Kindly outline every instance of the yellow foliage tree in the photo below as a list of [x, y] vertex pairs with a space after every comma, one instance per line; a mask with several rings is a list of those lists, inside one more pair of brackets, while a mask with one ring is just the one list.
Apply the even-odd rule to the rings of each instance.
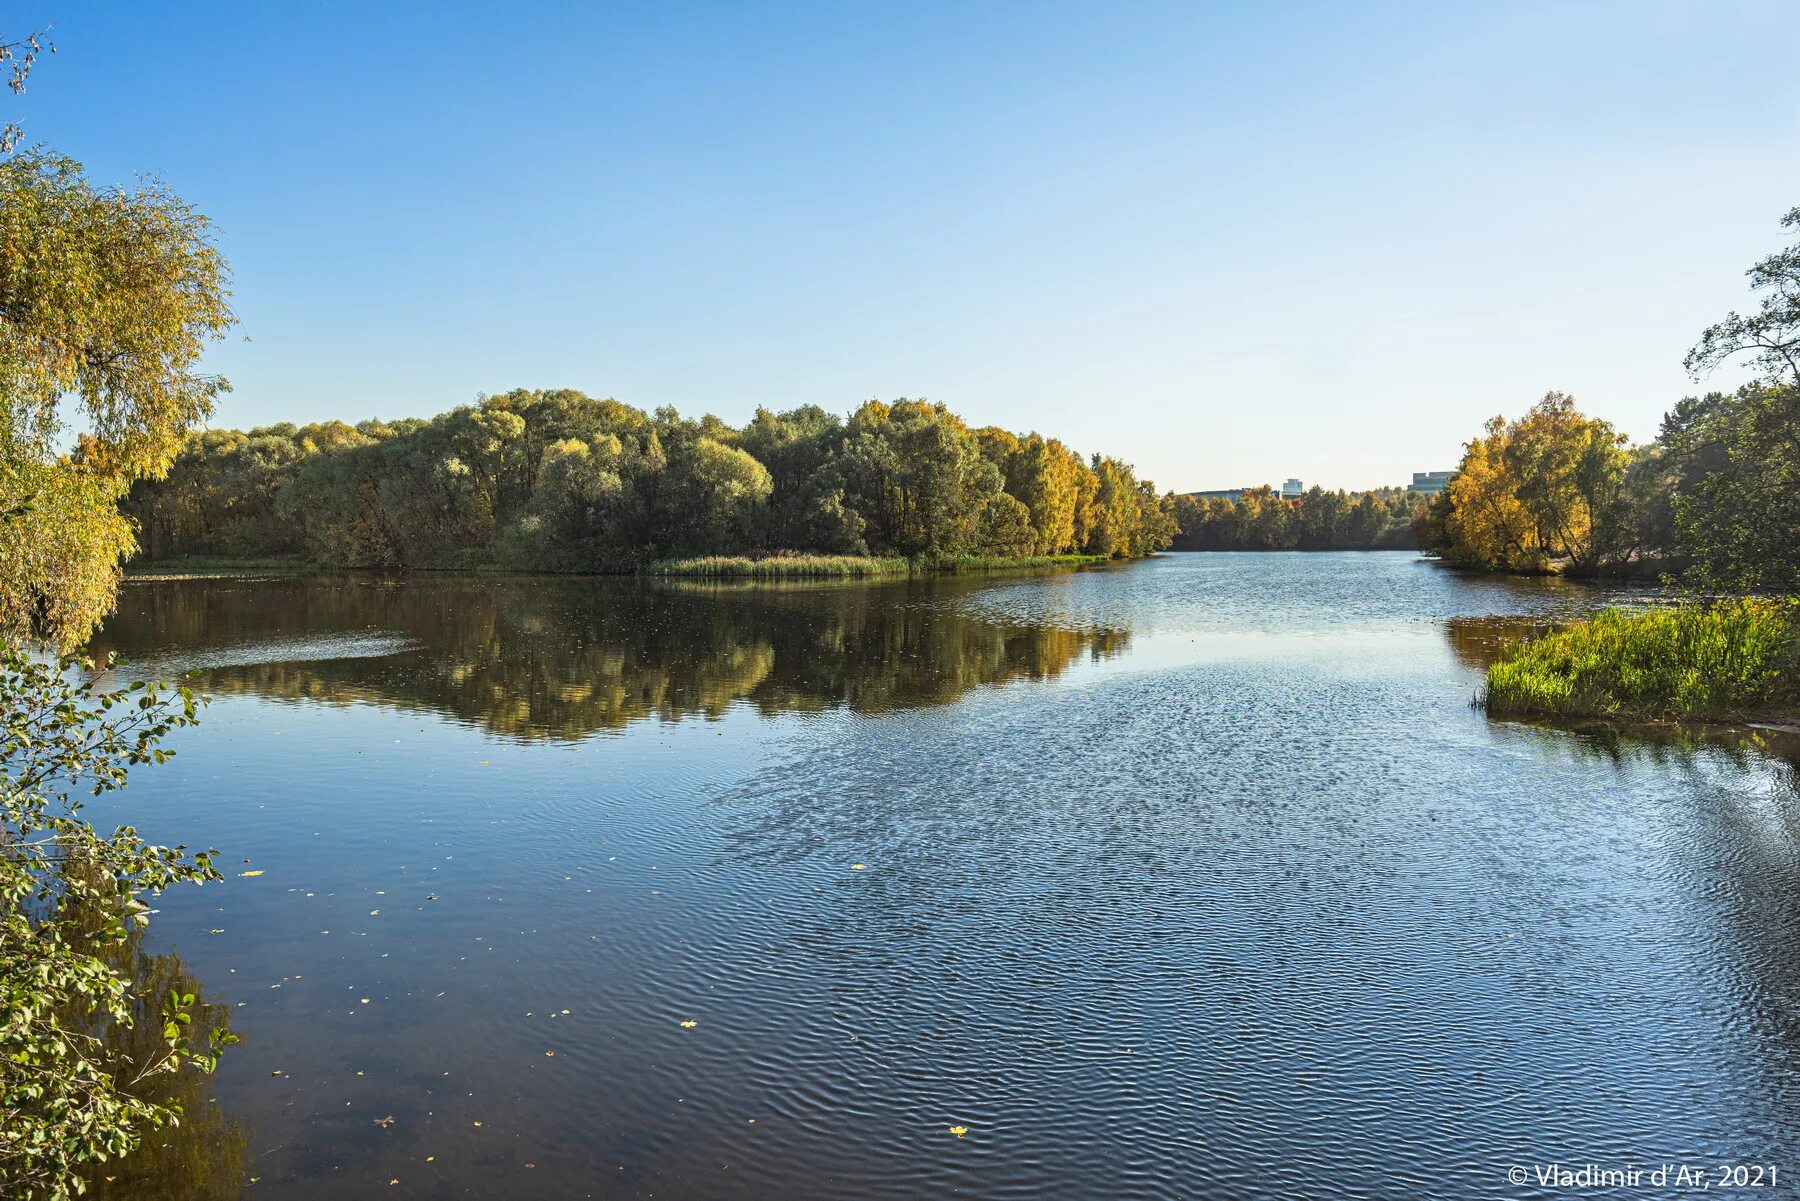
[[[112, 606], [121, 559], [135, 548], [131, 527], [116, 511], [116, 501], [133, 479], [160, 477], [227, 384], [195, 370], [203, 348], [232, 324], [225, 267], [206, 219], [157, 183], [129, 191], [93, 188], [72, 159], [34, 153], [0, 161], [0, 640], [71, 643], [81, 640]], [[86, 429], [70, 429], [64, 409], [78, 409]]]

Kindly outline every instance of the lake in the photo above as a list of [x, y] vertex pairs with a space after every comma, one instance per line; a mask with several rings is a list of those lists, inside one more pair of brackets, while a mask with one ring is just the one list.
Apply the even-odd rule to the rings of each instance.
[[858, 584], [743, 586], [502, 577], [133, 579], [99, 641], [153, 676], [188, 671], [215, 700], [167, 763], [92, 812], [134, 822], [153, 840], [218, 846], [229, 879], [164, 895], [144, 955], [172, 979], [189, 979], [241, 1037], [176, 1135], [159, 1135], [101, 1196], [514, 1198], [1515, 1198], [1569, 1193], [1506, 1178], [1511, 1167], [1766, 1164], [1800, 1176], [1800, 801], [1791, 751], [1740, 740], [1648, 739], [1492, 722], [1471, 706], [1485, 661], [1508, 639], [1647, 592], [1459, 575], [1404, 552], [1177, 555], [1092, 571]]

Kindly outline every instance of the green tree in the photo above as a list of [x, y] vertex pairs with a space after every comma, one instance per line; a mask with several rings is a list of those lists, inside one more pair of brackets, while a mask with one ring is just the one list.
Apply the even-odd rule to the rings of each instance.
[[851, 503], [865, 520], [867, 541], [872, 549], [911, 556], [960, 554], [976, 547], [980, 521], [991, 498], [1002, 490], [1001, 474], [982, 454], [978, 442], [965, 425], [942, 405], [902, 399], [891, 406], [871, 400], [852, 416], [840, 461]]
[[1706, 329], [1683, 362], [1696, 379], [1737, 355], [1747, 355], [1772, 385], [1800, 386], [1800, 205], [1783, 216], [1780, 227], [1794, 232], [1796, 242], [1756, 263], [1747, 272], [1752, 291], [1763, 293], [1759, 310], [1747, 317], [1732, 311], [1720, 322]]
[[[1800, 592], [1800, 240], [1755, 264], [1748, 273], [1753, 291], [1764, 293], [1758, 312], [1745, 317], [1734, 312], [1704, 332], [1685, 360], [1695, 377], [1741, 354], [1761, 370], [1761, 378], [1729, 394], [1715, 393], [1682, 401], [1665, 419], [1661, 441], [1676, 488], [1670, 501], [1676, 549], [1693, 560], [1687, 579], [1706, 588]], [[1784, 216], [1782, 227], [1800, 235], [1799, 206]]]
[[1671, 500], [1674, 547], [1692, 561], [1685, 574], [1690, 583], [1713, 590], [1800, 592], [1800, 386], [1751, 383], [1731, 395], [1713, 393], [1703, 398], [1684, 400], [1665, 419], [1660, 442], [1675, 485]]

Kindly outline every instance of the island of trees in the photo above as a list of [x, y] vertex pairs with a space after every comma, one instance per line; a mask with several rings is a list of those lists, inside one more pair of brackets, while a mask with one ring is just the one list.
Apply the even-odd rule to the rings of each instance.
[[1177, 531], [1170, 504], [1120, 460], [1098, 455], [1085, 459], [1054, 438], [970, 426], [944, 406], [916, 400], [866, 402], [845, 420], [814, 405], [779, 413], [761, 409], [740, 429], [709, 415], [693, 421], [666, 407], [653, 413], [571, 390], [519, 390], [480, 399], [434, 418], [203, 431], [190, 434], [164, 478], [139, 480], [124, 503], [149, 557], [300, 558], [341, 567], [402, 569], [494, 566], [558, 573], [631, 571], [697, 556], [779, 557], [799, 572], [849, 556], [932, 564], [1061, 557], [1134, 558], [1166, 548]]

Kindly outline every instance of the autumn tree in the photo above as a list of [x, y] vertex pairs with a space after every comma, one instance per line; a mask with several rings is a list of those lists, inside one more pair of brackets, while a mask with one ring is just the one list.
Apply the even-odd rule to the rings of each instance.
[[1451, 508], [1444, 527], [1448, 538], [1446, 557], [1460, 562], [1516, 570], [1540, 569], [1547, 555], [1539, 538], [1539, 526], [1517, 494], [1520, 483], [1507, 456], [1507, 426], [1504, 418], [1497, 416], [1488, 421], [1481, 436], [1468, 442], [1461, 461], [1446, 490]]
[[1549, 556], [1567, 559], [1574, 568], [1592, 569], [1616, 543], [1617, 511], [1626, 465], [1625, 440], [1608, 423], [1582, 415], [1569, 395], [1551, 391], [1518, 421], [1507, 427], [1502, 452], [1515, 496], [1535, 526], [1534, 543]]
[[158, 183], [125, 190], [92, 186], [73, 159], [35, 151], [0, 161], [0, 524], [0, 638], [43, 639], [68, 644], [84, 636], [111, 607], [121, 560], [136, 546], [116, 503], [134, 480], [161, 476], [182, 447], [187, 431], [206, 417], [225, 382], [197, 370], [203, 348], [231, 326], [226, 269], [206, 218]]

